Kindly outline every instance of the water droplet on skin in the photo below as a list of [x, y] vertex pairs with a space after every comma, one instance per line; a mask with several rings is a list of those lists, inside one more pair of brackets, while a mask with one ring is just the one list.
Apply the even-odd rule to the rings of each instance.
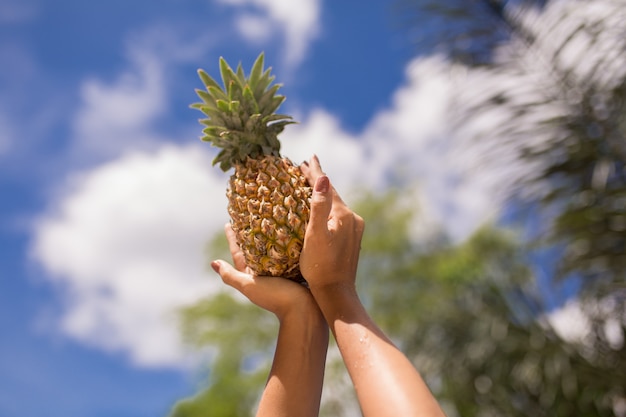
[[319, 266], [320, 265], [316, 263], [312, 266], [314, 266], [314, 268], [318, 268]]

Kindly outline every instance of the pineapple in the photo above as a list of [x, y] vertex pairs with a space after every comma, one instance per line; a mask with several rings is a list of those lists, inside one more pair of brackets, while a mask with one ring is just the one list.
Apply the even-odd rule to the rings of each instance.
[[220, 57], [220, 70], [224, 88], [202, 70], [197, 71], [207, 90], [195, 90], [202, 102], [191, 105], [202, 112], [208, 117], [199, 121], [205, 126], [202, 139], [221, 149], [213, 162], [226, 172], [234, 168], [226, 193], [231, 224], [248, 266], [256, 275], [286, 277], [303, 283], [299, 267], [299, 260], [310, 211], [311, 189], [299, 167], [280, 155], [280, 143], [277, 137], [287, 124], [295, 123], [290, 116], [275, 113], [286, 97], [276, 94], [280, 84], [271, 85], [275, 77], [270, 75], [271, 68], [264, 69], [264, 54], [260, 53], [247, 78], [240, 63], [235, 73], [224, 59]]

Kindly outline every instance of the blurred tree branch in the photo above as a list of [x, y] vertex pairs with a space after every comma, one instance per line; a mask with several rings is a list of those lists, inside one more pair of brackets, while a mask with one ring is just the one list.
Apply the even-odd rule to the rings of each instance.
[[[491, 151], [484, 152], [478, 164], [495, 165], [514, 162], [526, 168], [512, 174], [510, 196], [532, 207], [536, 201], [549, 208], [541, 210], [548, 232], [539, 237], [544, 244], [563, 246], [561, 277], [574, 272], [589, 278], [589, 283], [624, 281], [626, 270], [626, 57], [626, 3], [619, 0], [599, 0], [592, 2], [579, 0], [538, 2], [534, 0], [502, 1], [455, 1], [405, 0], [400, 2], [404, 8], [413, 7], [416, 28], [422, 28], [422, 22], [432, 31], [422, 31], [421, 45], [430, 44], [432, 49], [446, 52], [451, 61], [472, 68], [455, 103], [457, 133], [467, 147], [478, 143], [495, 145]], [[427, 24], [433, 13], [447, 23], [436, 30]], [[479, 125], [490, 118], [498, 122]]]

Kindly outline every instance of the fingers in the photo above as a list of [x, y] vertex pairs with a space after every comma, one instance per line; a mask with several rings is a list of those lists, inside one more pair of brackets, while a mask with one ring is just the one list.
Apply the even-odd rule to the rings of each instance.
[[215, 272], [219, 274], [222, 279], [224, 283], [242, 292], [244, 285], [252, 278], [247, 274], [234, 268], [233, 266], [226, 262], [221, 260], [216, 260], [211, 262], [211, 266]]
[[230, 252], [233, 259], [233, 262], [236, 269], [243, 272], [246, 268], [246, 264], [244, 255], [239, 246], [236, 239], [236, 235], [230, 223], [226, 223], [224, 228], [229, 247]]
[[[322, 169], [319, 159], [317, 155], [313, 155], [309, 161], [301, 164], [300, 168], [305, 177], [311, 186], [314, 186], [318, 178], [322, 176], [326, 175]], [[337, 192], [335, 188], [331, 184], [332, 196], [336, 205], [345, 204]]]
[[256, 305], [277, 315], [279, 319], [295, 309], [310, 308], [314, 306], [317, 308], [308, 290], [303, 286], [295, 282], [288, 279], [277, 277], [257, 277], [242, 271], [237, 270], [227, 262], [222, 260], [216, 260], [211, 262], [211, 266], [220, 276], [223, 282], [238, 291]]
[[328, 219], [333, 206], [333, 202], [330, 187], [330, 182], [327, 176], [323, 175], [318, 177], [315, 183], [311, 200], [311, 209], [309, 223], [307, 229], [307, 234], [310, 230], [316, 232], [324, 233], [328, 232]]
[[323, 175], [325, 175], [321, 167], [320, 162], [317, 156], [313, 155], [311, 159], [307, 162], [303, 163], [300, 167], [302, 172], [310, 185], [313, 186], [318, 178]]

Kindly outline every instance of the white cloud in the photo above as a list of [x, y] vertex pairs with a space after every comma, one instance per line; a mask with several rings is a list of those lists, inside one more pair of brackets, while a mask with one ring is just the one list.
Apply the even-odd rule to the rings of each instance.
[[[241, 12], [237, 17], [236, 26], [241, 34], [247, 39], [256, 43], [260, 41], [267, 41], [277, 26], [284, 37], [286, 63], [291, 66], [299, 64], [305, 56], [311, 41], [318, 35], [321, 4], [319, 0], [302, 0], [298, 1], [286, 0], [219, 0], [223, 3], [241, 8]], [[251, 5], [254, 12], [249, 10]]]
[[592, 328], [590, 319], [581, 306], [579, 300], [571, 300], [563, 305], [562, 307], [551, 312], [545, 316], [545, 318], [558, 335], [563, 339], [569, 342], [582, 342], [590, 333]]
[[84, 82], [81, 88], [82, 107], [75, 118], [74, 127], [75, 142], [73, 151], [79, 156], [86, 159], [117, 156], [126, 150], [144, 147], [154, 142], [155, 135], [150, 132], [150, 125], [166, 108], [166, 96], [161, 63], [149, 53], [144, 51], [136, 51], [131, 57], [133, 68], [122, 74], [113, 85], [105, 85], [101, 81], [93, 79]]
[[[80, 86], [80, 106], [72, 122], [72, 144], [70, 158], [74, 161], [79, 161], [79, 166], [88, 166], [109, 159], [118, 157], [128, 151], [137, 150], [149, 150], [168, 140], [158, 130], [167, 124], [163, 121], [168, 118], [169, 104], [176, 93], [171, 91], [178, 81], [176, 73], [179, 67], [194, 62], [213, 48], [220, 41], [214, 34], [190, 35], [187, 28], [163, 24], [155, 24], [132, 34], [126, 41], [126, 54], [129, 66], [111, 81], [104, 81], [98, 78], [90, 78], [83, 81]], [[193, 86], [189, 86], [189, 93], [193, 93]], [[190, 74], [195, 77], [195, 70]]]
[[343, 194], [357, 184], [361, 183], [362, 178], [370, 173], [364, 164], [367, 159], [364, 146], [360, 141], [360, 137], [352, 135], [342, 130], [339, 120], [321, 109], [314, 109], [302, 123], [295, 125], [288, 126], [280, 138], [282, 145], [281, 153], [298, 163], [309, 159], [313, 154], [317, 154], [320, 159], [323, 168], [332, 180], [336, 188]]
[[261, 44], [266, 42], [272, 37], [274, 26], [268, 18], [252, 14], [247, 14], [243, 13], [237, 18], [236, 25], [237, 29], [243, 37], [257, 44]]
[[380, 166], [379, 171], [387, 170], [397, 180], [417, 188], [425, 223], [442, 226], [455, 241], [462, 241], [483, 224], [495, 216], [502, 202], [498, 190], [508, 185], [506, 177], [500, 175], [500, 167], [483, 165], [476, 169], [475, 162], [480, 160], [480, 156], [469, 151], [473, 148], [466, 143], [463, 131], [456, 131], [453, 125], [451, 111], [458, 90], [468, 87], [463, 83], [475, 83], [474, 79], [459, 79], [448, 62], [436, 56], [424, 59], [416, 59], [407, 66], [407, 83], [395, 93], [392, 107], [374, 118], [365, 135], [374, 163]]
[[407, 82], [393, 95], [392, 105], [375, 116], [362, 132], [352, 135], [343, 130], [338, 120], [321, 109], [316, 109], [298, 125], [288, 127], [282, 137], [283, 153], [299, 162], [314, 153], [318, 154], [326, 171], [342, 193], [357, 185], [373, 191], [383, 189], [392, 184], [401, 185], [413, 191], [410, 198], [418, 201], [420, 215], [414, 236], [424, 236], [440, 226], [456, 241], [462, 240], [495, 215], [500, 205], [493, 191], [505, 182], [505, 178], [495, 175], [493, 170], [485, 168], [482, 172], [468, 172], [469, 159], [476, 160], [477, 156], [457, 149], [463, 143], [450, 131], [449, 108], [454, 91], [447, 63], [437, 57], [413, 60], [406, 69]]
[[216, 277], [206, 273], [203, 249], [207, 241], [219, 231], [227, 220], [224, 197], [225, 179], [217, 175], [203, 149], [193, 146], [180, 148], [165, 145], [152, 154], [133, 153], [97, 168], [67, 184], [68, 190], [53, 211], [46, 213], [36, 225], [33, 254], [67, 294], [65, 310], [60, 322], [64, 333], [87, 344], [108, 350], [126, 352], [136, 364], [147, 366], [171, 366], [184, 362], [184, 352], [173, 315], [177, 307], [191, 303], [215, 290], [218, 285]]
[[176, 309], [223, 287], [213, 272], [206, 274], [205, 243], [222, 229], [227, 220], [225, 190], [227, 179], [211, 166], [209, 147], [198, 143], [184, 147], [166, 144], [167, 138], [161, 137], [154, 125], [166, 114], [168, 99], [166, 74], [172, 63], [189, 62], [192, 56], [205, 51], [208, 45], [195, 42], [178, 45], [182, 41], [166, 28], [143, 30], [128, 41], [129, 68], [109, 83], [96, 78], [84, 81], [81, 86], [81, 106], [74, 116], [71, 148], [68, 156], [71, 166], [85, 167], [83, 173], [70, 175], [71, 180], [55, 185], [60, 190], [48, 211], [36, 222], [32, 248], [33, 256], [57, 283], [63, 297], [63, 311], [57, 321], [63, 333], [88, 345], [111, 352], [122, 352], [140, 366], [179, 366], [187, 361], [175, 319]]
[[[108, 151], [97, 147], [96, 140], [109, 140], [117, 158], [86, 173], [64, 186], [66, 191], [37, 224], [33, 247], [34, 256], [60, 285], [67, 296], [61, 321], [63, 332], [85, 343], [105, 350], [126, 352], [136, 364], [148, 366], [174, 366], [183, 361], [184, 351], [171, 313], [179, 306], [190, 303], [222, 286], [216, 277], [205, 273], [204, 245], [222, 226], [227, 219], [224, 193], [226, 178], [211, 166], [208, 147], [161, 145], [151, 132], [150, 123], [164, 108], [164, 90], [161, 66], [151, 61], [150, 55], [139, 54], [134, 61], [135, 67], [110, 86], [92, 80], [84, 85], [85, 108], [79, 112], [75, 126], [80, 145], [96, 153]], [[442, 224], [453, 237], [460, 240], [485, 221], [495, 206], [488, 187], [480, 180], [463, 176], [454, 152], [455, 140], [447, 129], [448, 103], [453, 92], [444, 61], [433, 58], [413, 61], [407, 68], [405, 84], [394, 94], [392, 105], [380, 113], [359, 133], [348, 133], [337, 119], [322, 109], [315, 109], [300, 119], [301, 124], [288, 127], [282, 137], [283, 153], [298, 163], [318, 153], [326, 171], [344, 196], [350, 196], [356, 185], [375, 191], [399, 180], [412, 189], [410, 197], [420, 202], [421, 216], [417, 236], [433, 225]], [[134, 150], [122, 141], [139, 141], [143, 138], [152, 145], [152, 151]]]
[[[176, 366], [184, 361], [184, 352], [172, 314], [179, 306], [188, 304], [222, 286], [215, 275], [205, 273], [204, 243], [220, 230], [227, 219], [223, 195], [226, 181], [211, 164], [205, 147], [164, 145], [151, 125], [167, 111], [166, 60], [189, 61], [207, 47], [201, 42], [184, 45], [158, 30], [136, 39], [129, 51], [132, 67], [109, 84], [93, 78], [83, 83], [81, 90], [83, 104], [73, 124], [76, 156], [95, 159], [116, 158], [62, 185], [66, 190], [36, 225], [32, 253], [66, 294], [61, 326], [64, 333], [94, 347], [128, 354], [135, 363], [146, 366]], [[392, 105], [375, 116], [361, 132], [347, 132], [336, 117], [318, 108], [300, 118], [301, 124], [288, 127], [282, 137], [283, 153], [298, 163], [316, 153], [339, 191], [348, 197], [357, 185], [375, 191], [397, 182], [411, 188], [422, 214], [416, 226], [420, 231], [439, 224], [457, 241], [464, 239], [498, 210], [500, 201], [493, 191], [507, 184], [520, 168], [509, 163], [514, 155], [504, 155], [498, 166], [475, 166], [489, 150], [468, 146], [463, 137], [451, 133], [449, 105], [453, 99], [465, 100], [487, 85], [512, 81], [506, 78], [493, 80], [493, 74], [474, 71], [456, 85], [450, 78], [448, 64], [436, 57], [412, 61], [407, 67], [405, 84], [393, 94]], [[288, 63], [299, 64], [319, 29], [320, 1], [258, 0], [220, 0], [226, 4], [240, 7], [237, 21], [238, 29], [246, 39], [269, 42], [277, 26], [285, 38]], [[491, 128], [508, 115], [493, 113], [474, 119], [468, 128], [479, 131]], [[0, 154], [12, 133], [0, 119]], [[550, 317], [556, 322], [577, 313], [565, 310]], [[154, 53], [155, 37], [168, 52]], [[583, 319], [577, 337], [586, 332]]]
[[174, 22], [170, 23], [161, 22], [152, 24], [130, 35], [127, 40], [127, 50], [132, 62], [138, 64], [135, 68], [142, 68], [141, 64], [147, 60], [158, 58], [158, 68], [161, 73], [168, 70], [171, 65], [197, 63], [199, 59], [210, 53], [212, 49], [226, 41], [226, 35], [223, 31], [216, 29], [214, 25], [210, 25], [211, 30], [199, 33], [196, 27]]
[[568, 342], [593, 348], [594, 338], [594, 326], [600, 326], [604, 339], [612, 349], [618, 350], [623, 347], [625, 338], [623, 327], [626, 322], [626, 311], [622, 308], [619, 294], [614, 294], [598, 300], [594, 299], [585, 300], [575, 299], [570, 300], [559, 308], [546, 314], [541, 320], [549, 325], [559, 337]]

